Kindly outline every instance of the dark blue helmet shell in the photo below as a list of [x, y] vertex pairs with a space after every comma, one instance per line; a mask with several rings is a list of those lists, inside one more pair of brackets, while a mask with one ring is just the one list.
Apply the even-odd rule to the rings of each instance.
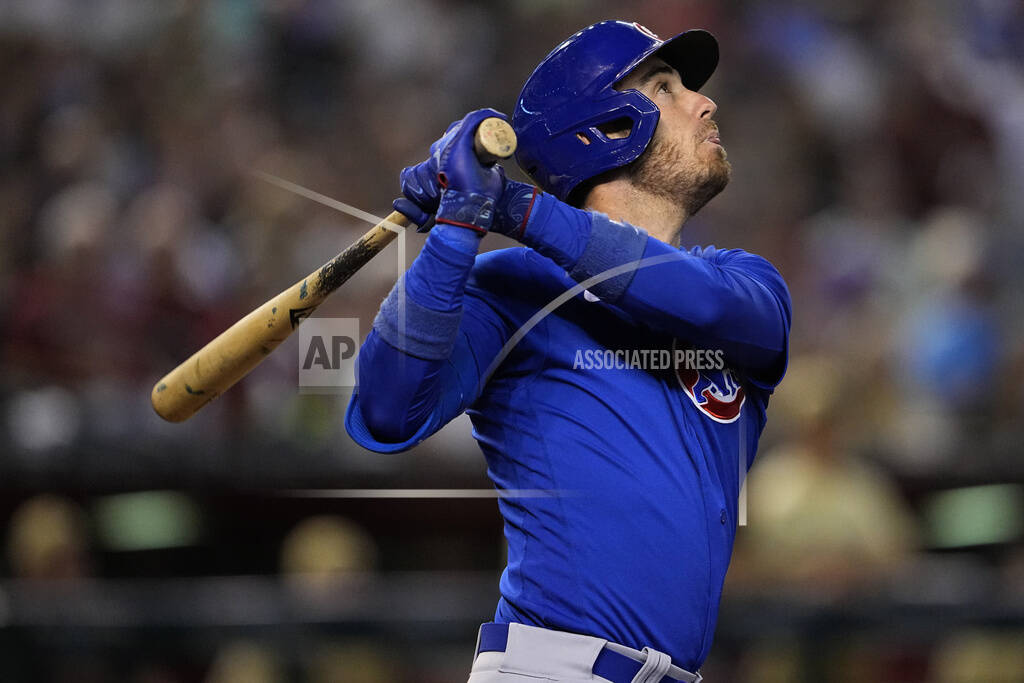
[[[641, 155], [652, 138], [659, 118], [659, 110], [653, 102], [636, 90], [618, 92], [613, 86], [654, 53], [679, 72], [683, 83], [688, 89], [696, 91], [708, 80], [718, 63], [718, 44], [710, 33], [697, 29], [684, 32], [667, 41], [662, 41], [648, 29], [635, 22], [604, 21], [579, 31], [554, 49], [537, 67], [527, 81], [519, 97], [511, 122], [518, 138], [517, 163], [542, 188], [564, 201], [577, 185], [606, 171], [626, 165]], [[626, 117], [633, 123], [628, 137], [614, 139], [604, 136], [599, 127]]]

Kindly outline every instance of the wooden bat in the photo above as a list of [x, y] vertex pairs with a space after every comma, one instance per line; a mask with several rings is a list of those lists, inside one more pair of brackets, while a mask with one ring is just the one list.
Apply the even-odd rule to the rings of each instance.
[[[411, 221], [396, 210], [343, 251], [312, 273], [249, 313], [157, 382], [151, 393], [152, 405], [159, 416], [171, 422], [180, 422], [187, 419], [246, 375], [293, 333], [300, 323], [307, 317], [335, 290], [392, 241]], [[475, 147], [478, 158], [486, 164], [512, 156], [516, 147], [515, 133], [505, 120], [493, 117], [480, 122], [475, 135]]]

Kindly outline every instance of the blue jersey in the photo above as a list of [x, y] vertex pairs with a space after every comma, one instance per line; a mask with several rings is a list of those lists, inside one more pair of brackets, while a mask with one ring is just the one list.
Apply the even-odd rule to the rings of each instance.
[[[405, 362], [422, 363], [431, 390], [411, 391], [404, 400], [415, 425], [402, 441], [383, 440], [369, 429], [364, 411], [377, 410], [357, 390], [349, 407], [346, 425], [354, 438], [369, 449], [394, 452], [419, 442], [463, 410], [469, 413], [495, 487], [524, 494], [498, 499], [508, 545], [508, 564], [501, 578], [496, 622], [516, 622], [601, 637], [638, 649], [649, 646], [669, 654], [678, 666], [695, 671], [708, 655], [736, 528], [737, 502], [742, 476], [754, 458], [769, 396], [784, 370], [790, 299], [780, 276], [766, 260], [738, 250], [696, 249], [678, 252], [676, 261], [638, 270], [614, 304], [582, 291], [534, 323], [481, 387], [480, 379], [511, 337], [554, 299], [577, 284], [558, 263], [530, 248], [514, 248], [479, 255], [467, 276], [455, 344], [447, 359], [431, 361], [405, 356]], [[359, 356], [361, 383], [375, 367], [394, 366], [397, 350], [382, 340], [375, 328]], [[739, 297], [746, 322], [729, 320], [731, 297]], [[649, 239], [645, 258], [674, 248]], [[682, 300], [702, 295], [717, 298], [714, 306]], [[378, 373], [375, 382], [393, 381]]]

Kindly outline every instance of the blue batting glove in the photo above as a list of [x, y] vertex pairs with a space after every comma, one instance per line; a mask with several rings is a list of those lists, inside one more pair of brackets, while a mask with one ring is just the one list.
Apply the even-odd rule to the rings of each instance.
[[431, 144], [428, 159], [416, 165], [404, 168], [400, 174], [400, 183], [403, 196], [393, 202], [394, 209], [402, 213], [418, 226], [418, 232], [427, 232], [432, 224], [429, 219], [437, 212], [442, 189], [438, 180], [438, 168], [435, 154], [443, 145], [448, 144], [454, 135], [453, 129], [461, 124], [461, 120], [450, 124], [441, 138]]
[[495, 204], [502, 194], [505, 184], [505, 178], [501, 167], [495, 164], [483, 165], [477, 157], [474, 148], [475, 131], [482, 120], [492, 116], [507, 120], [506, 116], [492, 109], [480, 109], [468, 114], [440, 140], [432, 155], [437, 164], [439, 182], [443, 190], [435, 221], [465, 227], [485, 234], [493, 224]]

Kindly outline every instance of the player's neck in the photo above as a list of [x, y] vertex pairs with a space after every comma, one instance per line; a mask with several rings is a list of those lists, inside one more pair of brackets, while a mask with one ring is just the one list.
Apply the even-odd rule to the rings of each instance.
[[595, 186], [586, 198], [585, 209], [604, 213], [612, 219], [645, 229], [649, 235], [674, 246], [678, 246], [683, 226], [688, 217], [686, 210], [677, 203], [664, 197], [658, 196], [642, 191], [623, 179], [618, 179]]

